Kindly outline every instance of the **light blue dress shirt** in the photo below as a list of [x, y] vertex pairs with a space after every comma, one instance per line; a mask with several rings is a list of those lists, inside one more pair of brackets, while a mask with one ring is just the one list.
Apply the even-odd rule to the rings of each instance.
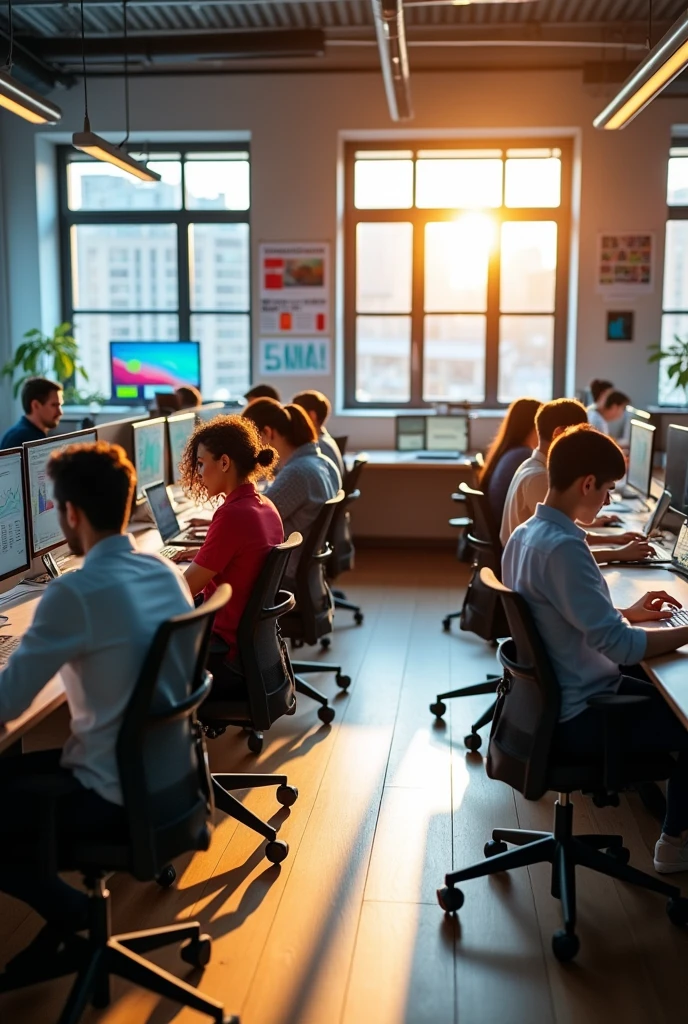
[[502, 581], [526, 600], [559, 682], [561, 693], [560, 721], [571, 719], [586, 709], [588, 699], [593, 695], [615, 690], [620, 678], [619, 665], [633, 665], [643, 658], [646, 648], [646, 633], [641, 629], [630, 626], [612, 603], [607, 585], [585, 539], [585, 532], [562, 512], [538, 503], [534, 516], [518, 527], [510, 537], [503, 554]]

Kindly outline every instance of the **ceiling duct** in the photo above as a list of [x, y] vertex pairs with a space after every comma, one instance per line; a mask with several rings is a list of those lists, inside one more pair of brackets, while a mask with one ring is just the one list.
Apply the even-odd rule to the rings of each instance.
[[390, 116], [393, 121], [409, 119], [413, 117], [410, 92], [410, 77], [402, 0], [371, 0], [377, 38], [383, 80]]

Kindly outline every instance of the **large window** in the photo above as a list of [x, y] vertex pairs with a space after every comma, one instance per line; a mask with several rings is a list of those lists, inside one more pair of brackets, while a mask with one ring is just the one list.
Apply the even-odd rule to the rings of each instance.
[[61, 150], [61, 183], [63, 294], [64, 318], [73, 323], [83, 362], [89, 374], [88, 389], [110, 395], [109, 342], [120, 340], [196, 340], [201, 342], [202, 391], [206, 399], [243, 395], [250, 383], [250, 314], [249, 155], [246, 144], [224, 145], [221, 149], [181, 147], [148, 150], [149, 165], [162, 176], [159, 183], [144, 183], [111, 165], [95, 162], [70, 149]]
[[[668, 349], [677, 337], [683, 341], [688, 335], [688, 139], [682, 141], [678, 140], [672, 145], [668, 164], [667, 193], [668, 217], [666, 227], [661, 344], [662, 349]], [[662, 360], [660, 364], [658, 392], [659, 405], [685, 404], [684, 390], [673, 387], [666, 370], [670, 360]]]
[[523, 141], [424, 143], [349, 143], [346, 152], [345, 297], [346, 402], [349, 407], [421, 407], [441, 401], [493, 407], [527, 394], [545, 400], [564, 391], [571, 178], [571, 151], [567, 140], [538, 140], [537, 149]]

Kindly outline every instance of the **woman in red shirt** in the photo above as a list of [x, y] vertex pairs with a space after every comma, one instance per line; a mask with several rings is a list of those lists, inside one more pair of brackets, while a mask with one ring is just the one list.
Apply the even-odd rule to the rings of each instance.
[[183, 489], [199, 502], [223, 498], [213, 516], [206, 539], [200, 549], [183, 549], [174, 561], [193, 560], [186, 570], [185, 579], [193, 597], [201, 595], [207, 600], [221, 583], [228, 583], [232, 588], [231, 600], [215, 617], [211, 647], [214, 678], [213, 695], [230, 698], [241, 695], [240, 665], [236, 663], [237, 654], [236, 639], [239, 622], [268, 553], [284, 539], [282, 521], [273, 503], [253, 486], [257, 477], [271, 476], [270, 468], [278, 456], [273, 448], [264, 446], [253, 423], [237, 415], [218, 417], [196, 429], [189, 440], [180, 466]]

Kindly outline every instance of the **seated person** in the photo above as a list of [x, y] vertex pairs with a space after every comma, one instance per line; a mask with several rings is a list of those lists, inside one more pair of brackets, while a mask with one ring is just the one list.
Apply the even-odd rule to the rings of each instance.
[[272, 501], [257, 492], [254, 482], [257, 477], [267, 475], [278, 454], [272, 449], [263, 445], [254, 424], [238, 415], [217, 417], [207, 424], [201, 424], [190, 437], [181, 464], [181, 482], [184, 490], [199, 502], [215, 498], [224, 498], [215, 511], [205, 540], [200, 548], [181, 549], [173, 559], [178, 562], [193, 559], [184, 576], [192, 596], [208, 599], [223, 582], [232, 586], [232, 599], [214, 618], [212, 651], [223, 656], [211, 668], [214, 678], [212, 697], [230, 699], [245, 697], [236, 645], [238, 625], [268, 553], [284, 539], [282, 521]]
[[[538, 502], [544, 501], [548, 486], [547, 469], [547, 456], [554, 439], [568, 427], [587, 423], [586, 409], [577, 400], [559, 399], [543, 404], [536, 416], [536, 427], [538, 438], [538, 447], [515, 473], [507, 494], [500, 533], [500, 540], [504, 546], [515, 528], [533, 515]], [[588, 543], [605, 546], [595, 548], [593, 553], [596, 560], [603, 563], [612, 560], [633, 561], [647, 557], [653, 552], [644, 535], [631, 532], [623, 532], [610, 537], [592, 533], [587, 534]], [[603, 527], [619, 521], [617, 516], [604, 516], [585, 526]]]
[[331, 413], [331, 404], [328, 398], [321, 392], [314, 390], [308, 390], [294, 395], [293, 404], [300, 406], [305, 411], [315, 427], [318, 438], [318, 444], [322, 452], [335, 463], [343, 480], [345, 469], [341, 453], [334, 439], [325, 426], [326, 421]]
[[560, 720], [555, 737], [558, 752], [585, 757], [601, 756], [604, 750], [605, 716], [587, 706], [587, 699], [606, 692], [646, 694], [652, 702], [626, 708], [621, 727], [621, 745], [626, 754], [678, 751], [678, 758], [667, 787], [667, 809], [661, 837], [655, 848], [655, 869], [663, 874], [688, 868], [688, 734], [653, 684], [623, 675], [619, 665], [634, 665], [643, 659], [666, 654], [688, 644], [688, 627], [645, 628], [638, 624], [670, 617], [679, 602], [663, 591], [649, 592], [628, 609], [616, 610], [612, 604], [608, 587], [576, 521], [592, 519], [609, 500], [609, 492], [625, 473], [625, 459], [615, 441], [585, 426], [568, 429], [554, 441], [549, 454], [547, 494], [532, 518], [515, 530], [505, 548], [502, 567], [504, 583], [525, 598], [557, 676], [561, 694]]
[[258, 398], [270, 398], [278, 402], [280, 401], [280, 396], [277, 389], [267, 384], [258, 384], [249, 389], [244, 397], [248, 403]]
[[0, 443], [0, 449], [19, 447], [25, 442], [44, 439], [52, 429], [58, 425], [62, 416], [62, 386], [46, 378], [34, 377], [28, 379], [22, 387], [21, 400], [24, 414], [17, 422], [5, 432]]
[[[280, 514], [286, 535], [299, 531], [305, 539], [323, 504], [336, 495], [341, 486], [340, 472], [332, 461], [319, 450], [314, 426], [301, 407], [294, 405], [283, 406], [269, 398], [262, 398], [249, 403], [242, 415], [252, 421], [259, 430], [262, 442], [275, 448], [280, 458], [280, 472], [266, 492]], [[297, 549], [292, 555], [286, 569], [285, 580], [292, 586], [300, 553]]]
[[174, 393], [177, 397], [178, 401], [178, 409], [183, 410], [200, 408], [202, 405], [202, 396], [200, 391], [192, 385], [184, 385], [176, 389]]
[[591, 414], [600, 412], [608, 395], [614, 390], [614, 386], [612, 382], [604, 379], [593, 379], [589, 385], [589, 389], [592, 400], [591, 404], [587, 406], [588, 419], [592, 426], [596, 426], [590, 418]]
[[535, 427], [535, 417], [541, 405], [540, 401], [529, 398], [522, 398], [513, 402], [507, 410], [496, 436], [488, 450], [483, 468], [478, 477], [478, 486], [486, 494], [497, 529], [501, 524], [504, 505], [509, 486], [516, 470], [532, 453], [537, 444], [537, 433]]
[[630, 400], [622, 391], [610, 390], [599, 407], [588, 412], [588, 420], [591, 426], [605, 434], [609, 434], [609, 424], [619, 420], [623, 417]]
[[[0, 889], [30, 904], [48, 923], [30, 948], [33, 953], [54, 951], [67, 933], [84, 928], [87, 921], [87, 896], [37, 864], [9, 863], [14, 838], [20, 843], [41, 829], [38, 801], [12, 789], [17, 778], [49, 779], [63, 775], [70, 783], [70, 792], [54, 799], [57, 834], [99, 837], [126, 827], [116, 756], [116, 745], [125, 710], [157, 629], [165, 620], [188, 611], [193, 605], [180, 574], [160, 556], [137, 552], [131, 537], [124, 533], [135, 484], [135, 470], [120, 447], [101, 443], [73, 445], [51, 456], [46, 470], [53, 483], [59, 524], [73, 554], [84, 557], [83, 568], [50, 581], [38, 607], [33, 623], [0, 673], [0, 721], [11, 721], [21, 714], [60, 669], [71, 716], [70, 735], [62, 751], [48, 750], [0, 760]], [[168, 669], [168, 677], [160, 680], [160, 691], [182, 699], [188, 679]], [[184, 762], [185, 750], [169, 749], [172, 780], [176, 764]]]

